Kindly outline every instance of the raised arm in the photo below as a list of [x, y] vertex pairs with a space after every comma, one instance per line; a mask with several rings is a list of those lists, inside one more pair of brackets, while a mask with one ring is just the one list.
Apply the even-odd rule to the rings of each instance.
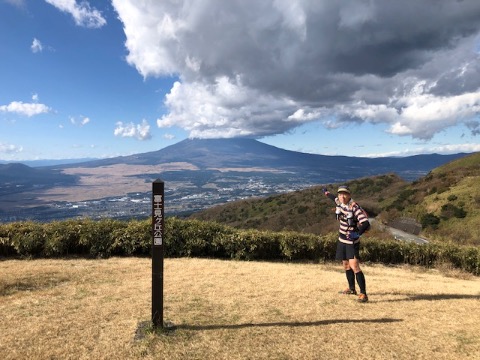
[[325, 196], [326, 196], [330, 199], [335, 202], [336, 197], [335, 195], [330, 193], [327, 189], [327, 188], [323, 187], [325, 188], [322, 188], [322, 190]]

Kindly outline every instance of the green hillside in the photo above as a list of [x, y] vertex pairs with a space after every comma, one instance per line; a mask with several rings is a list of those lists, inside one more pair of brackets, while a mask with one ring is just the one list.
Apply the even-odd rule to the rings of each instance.
[[[318, 234], [324, 234], [333, 231], [337, 228], [334, 211], [334, 204], [321, 191], [323, 185], [313, 187], [303, 190], [284, 194], [238, 201], [218, 206], [193, 214], [191, 218], [210, 221], [214, 221], [239, 228], [252, 228], [264, 230], [281, 231], [285, 230]], [[353, 198], [362, 205], [371, 216], [377, 216], [388, 203], [392, 193], [397, 193], [408, 184], [398, 176], [391, 174], [365, 178], [347, 182], [353, 193]], [[338, 184], [328, 184], [327, 188], [332, 192], [336, 191]]]
[[[375, 217], [382, 222], [387, 224], [398, 218], [409, 217], [422, 224], [422, 235], [432, 240], [451, 241], [461, 244], [471, 244], [480, 245], [480, 235], [478, 228], [480, 221], [480, 153], [475, 153], [435, 169], [415, 182], [409, 183], [392, 174], [359, 179], [347, 182], [353, 192], [353, 198], [365, 208], [371, 217]], [[318, 234], [325, 234], [338, 229], [334, 217], [334, 205], [321, 192], [322, 184], [308, 189], [264, 198], [256, 198], [234, 202], [218, 206], [193, 214], [191, 218], [218, 222], [239, 228], [251, 228], [276, 231], [285, 230]], [[327, 188], [334, 192], [339, 184], [328, 184]]]
[[480, 221], [480, 153], [475, 153], [464, 158], [456, 160], [435, 169], [426, 176], [408, 185], [396, 195], [390, 205], [384, 208], [383, 219], [391, 219], [398, 216], [410, 216], [423, 224], [423, 234], [431, 239], [447, 241], [463, 244], [473, 244], [480, 245], [480, 235], [478, 228]]

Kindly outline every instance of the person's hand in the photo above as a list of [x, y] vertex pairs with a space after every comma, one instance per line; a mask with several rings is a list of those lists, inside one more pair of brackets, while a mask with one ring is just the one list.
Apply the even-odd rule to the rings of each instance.
[[352, 231], [347, 233], [347, 239], [351, 240], [355, 240], [359, 239], [360, 235], [356, 232]]

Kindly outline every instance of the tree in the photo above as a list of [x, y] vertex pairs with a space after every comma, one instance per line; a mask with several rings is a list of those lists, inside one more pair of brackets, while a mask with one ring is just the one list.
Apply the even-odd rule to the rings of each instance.
[[429, 213], [427, 213], [422, 217], [421, 222], [423, 228], [427, 228], [429, 227], [433, 229], [437, 229], [440, 222], [440, 218], [433, 214]]

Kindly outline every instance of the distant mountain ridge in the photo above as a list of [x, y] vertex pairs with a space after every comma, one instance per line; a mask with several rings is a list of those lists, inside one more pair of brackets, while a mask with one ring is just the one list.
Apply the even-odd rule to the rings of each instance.
[[394, 172], [406, 180], [414, 180], [443, 164], [466, 155], [462, 153], [448, 155], [430, 154], [401, 157], [366, 158], [358, 157], [320, 155], [292, 151], [265, 144], [257, 140], [237, 138], [239, 139], [187, 139], [157, 151], [73, 164], [61, 165], [55, 168], [63, 168], [83, 166], [88, 167], [107, 166], [121, 163], [132, 165], [152, 165], [187, 162], [202, 170], [224, 168], [271, 168], [288, 172], [300, 173], [314, 181], [332, 181], [376, 175]]
[[24, 164], [18, 163], [10, 163], [8, 164], [0, 164], [0, 189], [7, 183], [13, 183], [16, 185], [30, 183], [33, 181], [38, 184], [50, 184], [53, 182], [72, 182], [74, 177], [62, 174], [57, 170], [52, 170], [44, 168], [33, 168]]
[[97, 160], [96, 158], [78, 158], [74, 159], [46, 159], [36, 160], [14, 161], [8, 161], [0, 160], [0, 165], [18, 164], [19, 163], [31, 167], [42, 167], [59, 165], [64, 164], [70, 164], [84, 162], [88, 161]]
[[183, 215], [236, 200], [295, 191], [321, 184], [345, 182], [356, 179], [393, 173], [404, 181], [414, 181], [441, 165], [465, 156], [465, 154], [442, 155], [420, 155], [402, 158], [366, 158], [309, 154], [282, 149], [250, 139], [192, 139], [186, 140], [157, 151], [84, 162], [32, 168], [22, 164], [0, 164], [0, 221], [12, 221], [29, 219], [47, 221], [75, 217], [105, 217], [126, 218], [134, 216], [146, 216], [150, 209], [148, 205], [151, 194], [151, 183], [159, 178], [165, 182], [165, 192], [166, 210], [169, 215]]

